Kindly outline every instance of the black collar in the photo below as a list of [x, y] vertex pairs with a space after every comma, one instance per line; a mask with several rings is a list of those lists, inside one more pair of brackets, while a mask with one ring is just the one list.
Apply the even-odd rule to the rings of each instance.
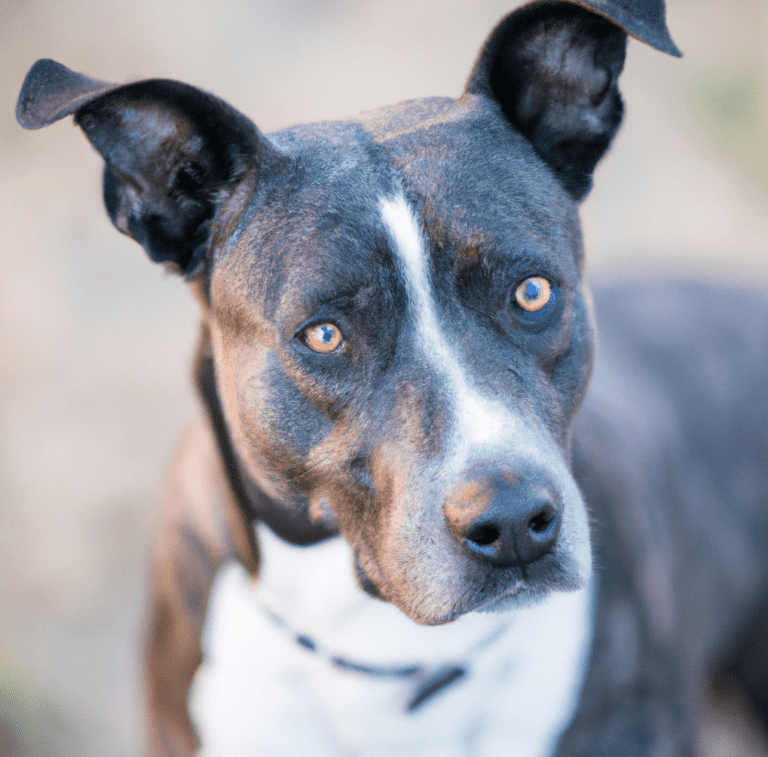
[[410, 680], [414, 687], [403, 708], [405, 712], [411, 713], [417, 710], [427, 701], [467, 674], [466, 666], [453, 664], [434, 665], [378, 666], [355, 661], [328, 651], [311, 637], [297, 632], [279, 615], [262, 604], [262, 609], [274, 624], [303, 648], [327, 661], [329, 665], [338, 669], [375, 678], [396, 678]]
[[500, 639], [511, 626], [511, 622], [503, 623], [469, 649], [465, 655], [467, 659], [459, 662], [425, 665], [421, 664], [403, 665], [373, 665], [339, 655], [325, 648], [310, 636], [298, 632], [282, 617], [259, 601], [262, 612], [287, 636], [299, 646], [323, 659], [334, 668], [369, 677], [384, 679], [397, 678], [410, 681], [412, 685], [412, 690], [403, 707], [404, 713], [413, 713], [429, 700], [466, 676], [471, 672], [470, 659]]

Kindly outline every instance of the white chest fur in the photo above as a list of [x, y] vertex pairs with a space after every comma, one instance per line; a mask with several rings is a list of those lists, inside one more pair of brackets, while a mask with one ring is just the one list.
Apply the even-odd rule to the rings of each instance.
[[[308, 548], [289, 546], [262, 528], [258, 534], [263, 560], [259, 583], [252, 583], [241, 566], [230, 563], [218, 575], [210, 603], [203, 640], [204, 660], [190, 690], [190, 711], [202, 740], [204, 757], [293, 757], [310, 754], [314, 757], [480, 757], [503, 754], [518, 757], [549, 757], [574, 713], [586, 667], [591, 634], [591, 591], [554, 595], [540, 605], [503, 614], [473, 613], [443, 627], [420, 627], [390, 605], [370, 598], [355, 585], [349, 545], [339, 538]], [[301, 647], [289, 631], [275, 623], [264, 608], [272, 609], [295, 631], [309, 636], [330, 653], [374, 667], [457, 664], [466, 669], [466, 675], [409, 714], [404, 709], [416, 686], [411, 679], [373, 676], [336, 668], [326, 658]]]

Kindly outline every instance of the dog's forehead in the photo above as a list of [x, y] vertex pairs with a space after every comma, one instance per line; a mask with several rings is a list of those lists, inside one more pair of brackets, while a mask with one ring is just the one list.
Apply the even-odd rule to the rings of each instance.
[[485, 98], [466, 95], [459, 99], [434, 98], [412, 101], [372, 111], [350, 120], [302, 125], [267, 135], [285, 160], [262, 175], [239, 230], [230, 240], [229, 257], [270, 286], [262, 295], [276, 304], [281, 289], [298, 276], [306, 292], [315, 281], [321, 288], [331, 279], [334, 289], [352, 291], [396, 267], [391, 252], [390, 229], [382, 214], [383, 205], [396, 196], [404, 196], [424, 235], [426, 251], [457, 257], [469, 249], [502, 256], [522, 253], [551, 257], [565, 249], [580, 251], [575, 205], [533, 147], [511, 126], [495, 104]]
[[479, 206], [486, 206], [491, 188], [495, 185], [496, 194], [510, 202], [529, 191], [539, 195], [549, 191], [559, 194], [553, 174], [531, 145], [507, 120], [497, 103], [485, 97], [467, 94], [456, 100], [448, 98], [430, 98], [411, 101], [362, 114], [360, 122], [373, 141], [381, 147], [395, 173], [419, 195], [425, 195], [431, 200], [442, 194], [456, 198], [460, 196], [471, 203], [475, 197]]
[[509, 122], [495, 102], [481, 96], [465, 95], [456, 101], [445, 98], [413, 101], [366, 114], [361, 119], [366, 130], [380, 147], [397, 182], [412, 203], [422, 229], [432, 246], [455, 256], [467, 250], [483, 249], [485, 254], [504, 256], [529, 253], [535, 256], [555, 255], [567, 262], [570, 251], [577, 254], [576, 264], [580, 263], [581, 248], [577, 206], [562, 186], [552, 170], [531, 145]]

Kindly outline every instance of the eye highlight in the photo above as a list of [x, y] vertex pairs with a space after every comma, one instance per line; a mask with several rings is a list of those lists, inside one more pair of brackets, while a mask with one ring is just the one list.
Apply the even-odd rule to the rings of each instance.
[[515, 290], [515, 300], [518, 306], [525, 311], [531, 313], [535, 313], [541, 311], [552, 301], [553, 297], [552, 285], [546, 278], [539, 276], [531, 276], [522, 281]]
[[343, 341], [343, 336], [341, 330], [333, 323], [326, 322], [308, 327], [301, 334], [301, 339], [306, 346], [313, 351], [320, 354], [329, 354], [337, 350], [341, 345]]

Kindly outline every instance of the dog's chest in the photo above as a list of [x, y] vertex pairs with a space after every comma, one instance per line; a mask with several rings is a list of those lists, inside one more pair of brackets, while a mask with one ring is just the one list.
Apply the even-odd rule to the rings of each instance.
[[[415, 757], [451, 757], [508, 754], [518, 757], [545, 757], [554, 751], [558, 738], [573, 716], [585, 671], [591, 633], [590, 591], [555, 595], [541, 605], [504, 614], [471, 614], [442, 627], [419, 627], [391, 605], [370, 598], [355, 585], [350, 548], [339, 538], [307, 549], [286, 545], [265, 530], [259, 537], [263, 555], [261, 580], [254, 586], [241, 566], [230, 564], [219, 573], [211, 599], [203, 640], [204, 660], [190, 690], [190, 709], [202, 743], [201, 755], [293, 757], [299, 753], [319, 757], [390, 757], [404, 753]], [[466, 673], [409, 712], [407, 707], [427, 679], [450, 667], [461, 667]], [[372, 669], [362, 673], [333, 664], [333, 657]], [[300, 634], [313, 642], [314, 652], [296, 639]]]

